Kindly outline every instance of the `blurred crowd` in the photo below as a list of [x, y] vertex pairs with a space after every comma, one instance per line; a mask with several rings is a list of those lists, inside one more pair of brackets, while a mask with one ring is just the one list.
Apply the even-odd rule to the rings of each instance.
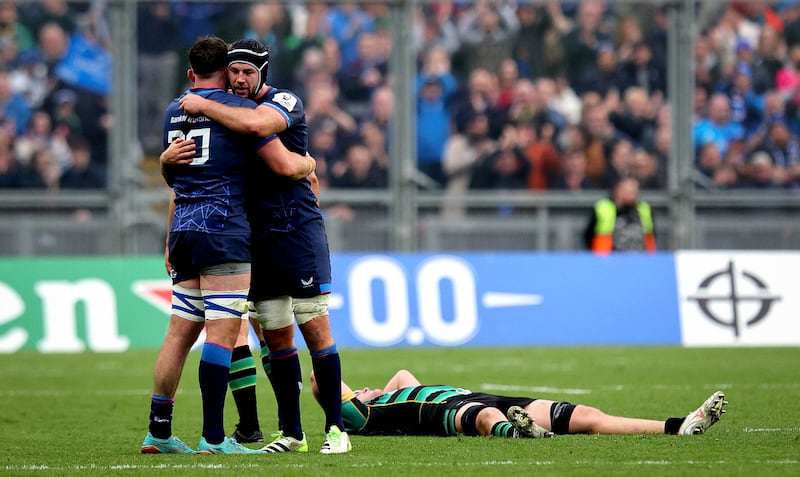
[[[637, 177], [643, 190], [665, 189], [671, 136], [671, 115], [667, 95], [667, 8], [658, 4], [597, 1], [533, 3], [479, 0], [418, 4], [411, 35], [419, 73], [414, 82], [419, 180], [422, 187], [459, 194], [472, 189], [561, 190], [607, 189], [621, 177]], [[304, 101], [309, 127], [309, 150], [316, 159], [323, 188], [385, 188], [388, 182], [390, 121], [397, 100], [389, 59], [392, 48], [389, 7], [385, 2], [328, 4], [314, 1], [235, 3], [145, 2], [138, 5], [138, 73], [139, 138], [144, 156], [156, 156], [161, 149], [161, 121], [164, 108], [186, 85], [185, 49], [201, 34], [216, 34], [230, 41], [243, 37], [257, 38], [271, 47], [269, 84], [295, 91]], [[110, 48], [103, 2], [73, 3], [57, 0], [28, 3], [0, 0], [0, 187], [79, 188], [106, 186], [107, 131], [113, 125], [106, 108], [110, 92]], [[696, 2], [695, 79], [694, 103], [695, 185], [703, 189], [789, 189], [800, 185], [800, 2]], [[448, 214], [464, 213], [454, 204]]]

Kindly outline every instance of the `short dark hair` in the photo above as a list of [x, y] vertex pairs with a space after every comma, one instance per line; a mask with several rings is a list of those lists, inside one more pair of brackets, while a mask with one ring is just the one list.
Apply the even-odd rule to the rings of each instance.
[[189, 51], [188, 56], [190, 66], [196, 75], [205, 77], [227, 67], [228, 61], [227, 57], [228, 51], [228, 45], [224, 40], [216, 36], [211, 35], [199, 37], [195, 42]]

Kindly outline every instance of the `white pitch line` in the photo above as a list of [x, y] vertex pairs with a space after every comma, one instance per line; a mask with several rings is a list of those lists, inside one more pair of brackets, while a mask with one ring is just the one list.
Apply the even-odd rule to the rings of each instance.
[[749, 428], [747, 427], [742, 431], [746, 433], [761, 432], [795, 432], [800, 431], [800, 428], [796, 427], [788, 428]]
[[561, 388], [542, 386], [527, 386], [509, 385], [485, 383], [481, 385], [481, 389], [486, 390], [508, 391], [521, 392], [552, 393], [580, 395], [589, 394], [593, 391], [587, 389], [565, 388]]

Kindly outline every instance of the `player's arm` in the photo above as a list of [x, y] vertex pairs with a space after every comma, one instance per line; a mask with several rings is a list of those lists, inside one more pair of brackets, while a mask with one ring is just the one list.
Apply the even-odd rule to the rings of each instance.
[[190, 164], [194, 158], [196, 146], [193, 140], [187, 140], [176, 137], [160, 155], [161, 172], [167, 184], [172, 187], [174, 180], [174, 166]]
[[293, 180], [298, 180], [306, 177], [313, 173], [316, 167], [316, 161], [309, 155], [302, 155], [289, 151], [277, 137], [262, 145], [257, 151], [259, 156], [270, 168], [276, 175], [288, 177]]
[[313, 172], [307, 176], [308, 181], [309, 180], [311, 188], [317, 199], [317, 205], [320, 206], [320, 185], [319, 180], [315, 172]]
[[166, 271], [168, 276], [171, 275], [172, 268], [171, 263], [169, 257], [169, 236], [174, 215], [175, 209], [175, 194], [174, 190], [171, 190], [170, 198], [169, 203], [169, 213], [168, 217], [166, 239], [164, 260]]
[[419, 381], [410, 371], [402, 369], [397, 372], [387, 383], [383, 389], [384, 392], [389, 392], [408, 387], [411, 387], [420, 385]]
[[243, 107], [234, 107], [215, 101], [207, 99], [195, 94], [186, 94], [180, 100], [180, 106], [186, 114], [202, 114], [227, 128], [240, 133], [265, 137], [281, 132], [288, 127], [286, 119], [274, 108], [267, 106], [259, 106], [254, 109]]

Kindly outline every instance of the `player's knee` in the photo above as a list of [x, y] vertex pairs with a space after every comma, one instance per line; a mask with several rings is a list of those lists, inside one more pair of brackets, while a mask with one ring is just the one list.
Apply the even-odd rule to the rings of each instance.
[[570, 423], [572, 433], [586, 433], [593, 434], [599, 432], [600, 427], [607, 416], [605, 413], [596, 408], [582, 405], [577, 405], [573, 411]]
[[479, 422], [481, 417], [485, 418], [489, 416], [484, 411], [488, 411], [489, 409], [485, 404], [475, 404], [465, 409], [461, 417], [461, 426], [463, 434], [469, 436], [485, 435], [490, 433], [491, 426], [489, 428], [489, 432], [485, 432], [485, 428], [483, 434], [480, 432], [480, 428], [485, 426], [487, 422]]
[[294, 324], [291, 310], [292, 304], [292, 299], [288, 296], [281, 296], [281, 297], [255, 302], [254, 306], [256, 317], [261, 328], [265, 330], [275, 330], [285, 328]]
[[302, 325], [314, 319], [315, 318], [328, 315], [328, 294], [308, 298], [301, 298], [293, 299], [293, 312], [298, 324]]
[[576, 407], [577, 406], [565, 401], [560, 402], [555, 402], [551, 405], [550, 412], [552, 431], [556, 434], [568, 434], [569, 432], [571, 418]]

